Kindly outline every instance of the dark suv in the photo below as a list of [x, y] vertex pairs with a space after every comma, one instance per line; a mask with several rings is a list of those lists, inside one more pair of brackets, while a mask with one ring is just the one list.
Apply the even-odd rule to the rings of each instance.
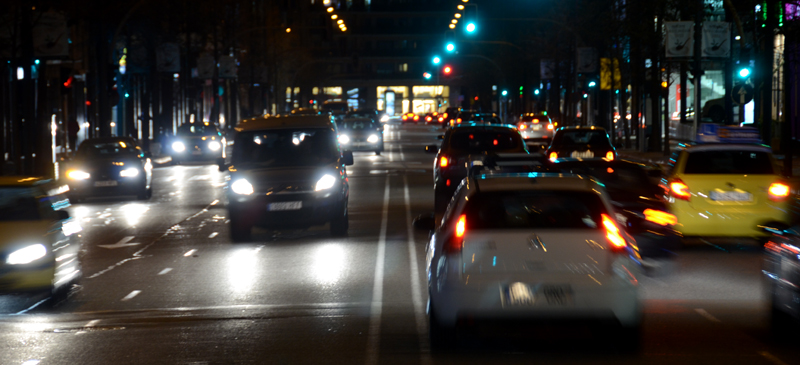
[[353, 165], [352, 152], [341, 152], [337, 138], [337, 129], [330, 116], [267, 116], [242, 121], [237, 125], [230, 165], [230, 179], [227, 191], [231, 236], [234, 242], [248, 241], [253, 226], [275, 229], [303, 229], [312, 226], [330, 223], [330, 231], [333, 236], [346, 236], [348, 229], [348, 205], [349, 189], [345, 165]]

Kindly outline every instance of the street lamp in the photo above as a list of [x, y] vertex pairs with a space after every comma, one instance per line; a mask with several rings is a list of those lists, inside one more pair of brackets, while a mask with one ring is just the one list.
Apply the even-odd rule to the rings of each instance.
[[458, 11], [459, 10], [464, 10], [464, 5], [460, 4], [457, 6]]
[[441, 61], [440, 57], [436, 56], [434, 56], [432, 60], [432, 63], [436, 65], [438, 65]]
[[468, 33], [472, 33], [475, 32], [476, 28], [476, 26], [474, 22], [471, 22], [467, 24], [465, 29]]
[[445, 48], [447, 52], [454, 52], [455, 48], [455, 44], [452, 42], [448, 42]]
[[461, 18], [462, 15], [459, 13], [455, 13], [455, 18]]
[[329, 13], [330, 13], [334, 11], [334, 8], [333, 7], [329, 7], [325, 10]]
[[452, 29], [453, 29], [457, 26], [456, 25], [451, 23], [450, 25], [449, 23], [449, 28]]

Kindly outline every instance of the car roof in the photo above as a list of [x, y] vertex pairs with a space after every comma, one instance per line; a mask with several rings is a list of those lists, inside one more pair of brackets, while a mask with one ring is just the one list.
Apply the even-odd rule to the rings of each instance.
[[772, 153], [772, 149], [764, 145], [750, 144], [733, 144], [713, 143], [711, 144], [699, 144], [686, 146], [685, 149], [688, 152], [720, 151], [746, 151], [761, 152]]
[[34, 186], [42, 184], [50, 181], [51, 180], [43, 177], [21, 176], [2, 176], [0, 179], [0, 186], [18, 186], [22, 187], [29, 186]]
[[330, 116], [324, 115], [308, 115], [280, 116], [267, 116], [257, 117], [240, 121], [235, 128], [237, 132], [270, 129], [299, 128], [322, 128], [334, 126]]
[[599, 192], [596, 188], [600, 185], [594, 178], [582, 175], [559, 173], [512, 173], [510, 174], [478, 174], [470, 178], [480, 192], [520, 191], [521, 190], [560, 190], [583, 191], [592, 191]]

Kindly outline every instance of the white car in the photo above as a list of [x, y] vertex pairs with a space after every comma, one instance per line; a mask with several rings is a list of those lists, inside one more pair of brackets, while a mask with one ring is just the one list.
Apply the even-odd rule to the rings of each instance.
[[616, 342], [629, 349], [637, 349], [642, 314], [638, 293], [637, 276], [642, 273], [634, 243], [615, 220], [616, 214], [602, 185], [587, 176], [547, 173], [525, 173], [519, 174], [478, 175], [464, 179], [456, 191], [427, 249], [427, 271], [429, 290], [429, 313], [431, 346], [437, 348], [449, 346], [455, 337], [457, 325], [525, 320], [566, 320], [589, 324], [609, 322], [614, 324]]

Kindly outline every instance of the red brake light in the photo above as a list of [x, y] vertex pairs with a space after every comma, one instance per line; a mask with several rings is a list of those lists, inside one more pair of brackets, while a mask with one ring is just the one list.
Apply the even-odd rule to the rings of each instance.
[[644, 212], [645, 218], [646, 220], [657, 224], [663, 226], [669, 225], [673, 225], [677, 224], [677, 218], [672, 214], [658, 210], [650, 209], [645, 209]]
[[439, 118], [438, 119], [439, 122], [443, 122], [444, 119], [441, 117]]
[[403, 115], [402, 118], [402, 120], [407, 120], [408, 116], [407, 118], [407, 115]]
[[493, 140], [493, 145], [496, 146], [498, 145], [498, 140], [494, 139], [496, 140]]
[[533, 119], [532, 122], [536, 124], [539, 123], [539, 119]]
[[466, 217], [463, 213], [457, 221], [455, 234], [457, 238], [461, 238], [464, 236], [466, 229]]
[[557, 158], [558, 157], [556, 152], [552, 152], [549, 154], [549, 158], [551, 161], [555, 161]]
[[443, 116], [443, 118], [447, 118], [448, 117], [448, 113], [444, 113]]
[[419, 116], [415, 115], [414, 118], [415, 121], [418, 121], [419, 120]]
[[440, 159], [440, 167], [442, 167], [443, 168], [448, 166], [449, 164], [448, 158], [444, 156], [443, 155]]
[[605, 157], [607, 161], [613, 161], [615, 157], [613, 151], [608, 151]]
[[523, 123], [520, 123], [518, 127], [519, 130], [523, 130], [527, 128], [527, 125]]
[[453, 253], [461, 251], [463, 241], [463, 237], [466, 231], [466, 216], [462, 214], [459, 218], [457, 222], [455, 227], [455, 231], [453, 237], [445, 243], [444, 247], [444, 251], [449, 253]]
[[555, 127], [551, 124], [548, 124], [547, 129], [549, 130], [553, 130], [554, 128]]
[[679, 179], [675, 179], [669, 183], [671, 193], [675, 198], [684, 200], [689, 201], [691, 194], [688, 186], [683, 182]]
[[427, 118], [426, 116], [426, 121], [431, 121], [432, 119], [429, 115]]
[[774, 201], [779, 201], [784, 199], [789, 196], [790, 190], [789, 186], [785, 184], [779, 182], [775, 182], [770, 185], [768, 189], [768, 194], [770, 199]]
[[457, 118], [457, 123], [461, 123], [462, 119], [461, 118]]
[[606, 237], [609, 243], [609, 247], [612, 252], [619, 252], [623, 250], [627, 245], [624, 239], [620, 233], [620, 231], [616, 224], [607, 214], [601, 214], [602, 222], [606, 232]]

